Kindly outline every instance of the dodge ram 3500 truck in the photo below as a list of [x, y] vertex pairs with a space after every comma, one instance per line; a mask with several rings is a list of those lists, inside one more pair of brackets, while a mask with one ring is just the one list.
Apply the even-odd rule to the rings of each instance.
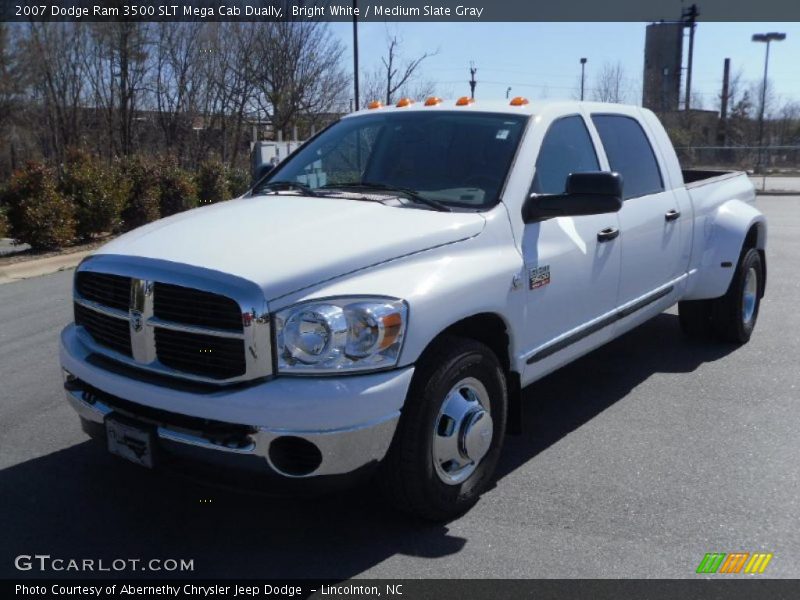
[[60, 354], [67, 396], [89, 434], [104, 441], [109, 451], [143, 466], [191, 467], [214, 480], [236, 473], [274, 487], [340, 483], [371, 473], [398, 507], [430, 519], [448, 519], [470, 508], [490, 483], [507, 429], [519, 425], [520, 389], [678, 303], [681, 327], [690, 335], [746, 343], [755, 325], [766, 279], [764, 216], [754, 207], [754, 190], [745, 173], [682, 171], [665, 131], [653, 113], [638, 107], [576, 102], [529, 103], [520, 97], [507, 103], [432, 98], [416, 104], [405, 98], [392, 108], [378, 105], [339, 119], [258, 180], [245, 196], [162, 219], [113, 240], [79, 265], [74, 277], [74, 321], [61, 334]]

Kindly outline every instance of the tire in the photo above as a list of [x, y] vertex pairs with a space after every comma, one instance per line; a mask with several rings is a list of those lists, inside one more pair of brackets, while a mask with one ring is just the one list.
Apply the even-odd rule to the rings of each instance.
[[723, 296], [713, 301], [711, 318], [714, 332], [718, 339], [739, 344], [743, 344], [749, 341], [757, 320], [764, 285], [763, 276], [764, 270], [761, 256], [758, 250], [750, 248], [743, 251], [727, 293]]
[[379, 478], [388, 500], [400, 510], [431, 521], [446, 521], [461, 515], [475, 504], [492, 479], [500, 453], [506, 427], [508, 394], [504, 372], [495, 354], [484, 344], [460, 337], [446, 336], [436, 341], [417, 364], [416, 370], [391, 447], [379, 470]]
[[679, 321], [682, 331], [687, 337], [695, 339], [706, 339], [711, 337], [713, 329], [712, 324], [712, 305], [710, 300], [696, 300], [694, 301], [682, 301], [678, 303]]

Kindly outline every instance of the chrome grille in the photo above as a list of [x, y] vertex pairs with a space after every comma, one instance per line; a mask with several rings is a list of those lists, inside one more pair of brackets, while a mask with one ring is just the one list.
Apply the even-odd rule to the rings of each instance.
[[131, 278], [117, 275], [87, 272], [77, 272], [75, 279], [75, 286], [77, 291], [83, 298], [102, 305], [125, 311], [129, 310]]
[[188, 275], [171, 267], [167, 271], [158, 260], [99, 255], [90, 259], [91, 269], [81, 266], [76, 274], [74, 293], [76, 325], [82, 327], [84, 340], [94, 351], [134, 367], [191, 380], [218, 383], [238, 382], [271, 375], [271, 345], [268, 315], [261, 291], [255, 285], [233, 277], [226, 283], [227, 276], [187, 266]]
[[226, 379], [242, 375], [245, 371], [244, 348], [241, 340], [208, 335], [203, 335], [170, 330], [156, 327], [155, 332], [155, 341], [158, 359], [164, 364], [178, 370], [219, 379]]
[[104, 314], [77, 303], [74, 307], [75, 324], [85, 328], [90, 335], [99, 343], [127, 356], [132, 356], [131, 341], [128, 321]]
[[243, 327], [241, 310], [235, 301], [222, 295], [176, 285], [156, 282], [154, 286], [153, 308], [155, 317], [168, 321], [204, 327], [235, 331], [242, 331]]

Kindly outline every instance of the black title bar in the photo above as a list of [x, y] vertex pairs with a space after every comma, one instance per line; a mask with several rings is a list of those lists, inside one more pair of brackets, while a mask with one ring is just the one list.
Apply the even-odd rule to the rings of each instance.
[[[691, 0], [662, 0], [658, 1], [628, 0], [359, 0], [232, 0], [225, 1], [183, 0], [0, 0], [0, 21], [12, 22], [37, 21], [239, 21], [271, 22], [278, 21], [349, 21], [356, 17], [359, 21], [460, 22], [499, 22], [522, 21], [532, 22], [569, 21], [643, 22], [678, 19]], [[697, 0], [702, 21], [800, 21], [800, 1], [790, 0]]]

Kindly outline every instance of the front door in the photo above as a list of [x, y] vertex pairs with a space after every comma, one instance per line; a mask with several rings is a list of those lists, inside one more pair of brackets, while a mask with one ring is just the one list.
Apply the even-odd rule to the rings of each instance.
[[[599, 215], [554, 218], [524, 226], [522, 249], [527, 277], [527, 310], [525, 330], [526, 372], [524, 379], [529, 379], [609, 340], [611, 328], [595, 326], [616, 307], [621, 256], [619, 240], [619, 219], [616, 213]], [[531, 192], [546, 194], [563, 193], [567, 177], [571, 173], [601, 170], [596, 151], [583, 117], [576, 115], [561, 118], [553, 122], [544, 137], [537, 159]]]

